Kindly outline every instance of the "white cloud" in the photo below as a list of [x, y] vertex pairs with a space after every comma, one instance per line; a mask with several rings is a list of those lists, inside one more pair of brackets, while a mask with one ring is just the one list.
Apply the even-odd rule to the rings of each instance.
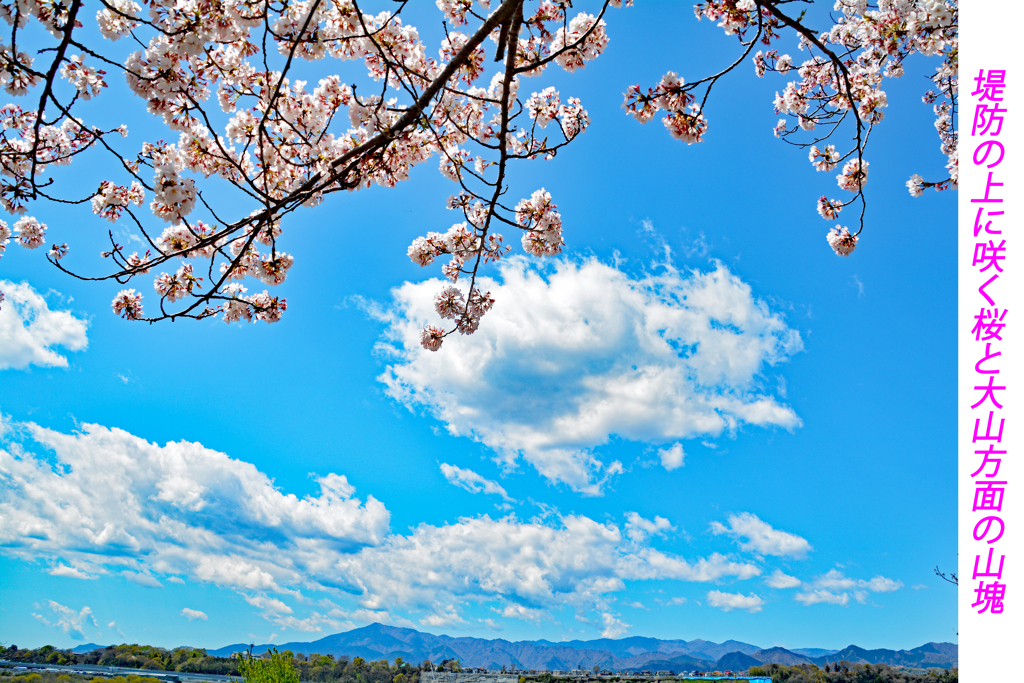
[[603, 627], [601, 634], [601, 638], [618, 638], [625, 634], [631, 625], [622, 620], [617, 616], [607, 612], [603, 612], [601, 616]]
[[668, 448], [658, 450], [658, 454], [662, 465], [666, 470], [671, 471], [684, 466], [684, 452], [682, 444], [677, 442]]
[[125, 570], [120, 573], [128, 580], [143, 586], [155, 588], [161, 588], [164, 586], [155, 577], [145, 572], [136, 572], [128, 570]]
[[176, 576], [170, 576], [166, 579], [170, 582], [178, 584], [186, 584], [185, 580], [180, 577]]
[[[526, 523], [511, 515], [496, 520], [485, 515], [438, 526], [422, 524], [406, 534], [389, 534], [387, 509], [369, 495], [362, 504], [345, 477], [333, 474], [320, 478], [320, 496], [301, 499], [281, 491], [253, 466], [192, 443], [151, 444], [120, 430], [85, 424], [81, 432], [64, 434], [25, 423], [14, 430], [53, 450], [47, 457], [36, 457], [19, 441], [0, 451], [0, 544], [7, 553], [101, 573], [113, 570], [136, 582], [152, 585], [184, 576], [237, 590], [271, 622], [298, 631], [338, 630], [349, 622], [411, 623], [384, 610], [421, 610], [431, 619], [453, 624], [463, 604], [480, 603], [507, 617], [537, 621], [549, 618], [549, 611], [569, 604], [579, 612], [606, 611], [610, 595], [624, 590], [628, 581], [655, 580], [710, 582], [729, 577], [746, 580], [762, 573], [755, 564], [732, 561], [719, 553], [687, 560], [649, 546], [650, 538], [673, 529], [667, 518], [646, 519], [632, 512], [622, 526], [555, 512]], [[338, 588], [356, 597], [360, 609], [348, 612], [339, 608], [297, 616], [283, 598], [288, 594], [305, 603], [297, 588], [316, 590]]]
[[501, 613], [503, 617], [510, 618], [515, 618], [538, 623], [549, 615], [543, 610], [528, 607], [518, 604], [511, 603], [505, 605]]
[[877, 576], [869, 580], [848, 578], [840, 570], [833, 569], [824, 575], [818, 577], [812, 582], [808, 584], [807, 590], [796, 594], [795, 599], [805, 605], [811, 605], [821, 603], [847, 605], [851, 597], [861, 603], [865, 603], [870, 592], [878, 593], [893, 592], [903, 587], [902, 582], [881, 576]]
[[89, 606], [84, 606], [79, 612], [52, 600], [46, 600], [48, 607], [56, 618], [53, 622], [38, 613], [33, 613], [34, 617], [46, 625], [59, 628], [74, 640], [85, 640], [84, 627], [88, 625], [99, 626]]
[[81, 579], [96, 579], [97, 576], [89, 574], [75, 567], [59, 564], [51, 569], [49, 572], [50, 575], [67, 577]]
[[155, 575], [178, 574], [224, 586], [250, 590], [274, 590], [283, 585], [335, 585], [338, 580], [332, 561], [337, 557], [383, 541], [389, 529], [389, 511], [371, 495], [362, 503], [345, 477], [331, 474], [319, 479], [320, 495], [303, 498], [281, 493], [267, 476], [251, 465], [194, 443], [180, 442], [158, 446], [123, 431], [87, 424], [78, 433], [64, 434], [27, 423], [17, 430], [32, 437], [39, 445], [53, 451], [49, 457], [35, 455], [16, 442], [7, 450], [0, 448], [0, 544], [10, 554], [113, 566], [131, 580], [157, 586]]
[[194, 610], [186, 607], [181, 610], [181, 614], [186, 617], [189, 621], [193, 621], [197, 620], [208, 621], [208, 616], [203, 612], [198, 610]]
[[293, 609], [281, 600], [263, 595], [249, 596], [251, 595], [243, 595], [243, 598], [250, 604], [262, 610], [267, 614], [293, 614]]
[[787, 575], [777, 568], [765, 582], [769, 586], [773, 588], [781, 589], [797, 587], [801, 585], [801, 580], [796, 577]]
[[427, 626], [440, 627], [465, 624], [465, 622], [458, 614], [454, 606], [448, 606], [446, 610], [441, 610], [422, 619], [421, 623]]
[[846, 605], [849, 601], [849, 594], [845, 592], [837, 594], [825, 589], [811, 589], [798, 593], [795, 597], [795, 599], [805, 605], [810, 605], [822, 603]]
[[684, 597], [678, 596], [672, 598], [665, 603], [666, 606], [676, 606], [681, 605], [687, 602], [687, 599]]
[[722, 592], [717, 591], [710, 591], [707, 595], [709, 605], [720, 608], [724, 611], [729, 611], [733, 609], [742, 609], [752, 613], [760, 611], [765, 601], [754, 593], [748, 596], [739, 593], [735, 594]]
[[543, 610], [571, 604], [582, 610], [592, 609], [606, 594], [623, 591], [628, 580], [668, 579], [704, 582], [726, 577], [748, 578], [761, 572], [755, 565], [731, 562], [717, 554], [692, 563], [624, 538], [622, 530], [613, 524], [602, 524], [586, 517], [566, 515], [549, 524], [520, 522], [514, 515], [495, 520], [485, 515], [477, 518], [461, 518], [458, 523], [441, 526], [422, 524], [408, 536], [391, 536], [385, 544], [339, 560], [338, 568], [354, 579], [364, 595], [363, 606], [373, 609], [383, 606], [428, 607], [466, 601], [499, 601], [504, 604], [502, 615], [535, 621], [547, 615]]
[[388, 325], [381, 348], [394, 360], [380, 377], [389, 395], [412, 409], [422, 406], [446, 424], [452, 434], [468, 436], [492, 448], [503, 465], [511, 468], [522, 457], [549, 480], [563, 482], [582, 493], [598, 495], [610, 472], [622, 470], [619, 462], [605, 463], [592, 451], [615, 435], [633, 441], [663, 443], [736, 429], [742, 424], [793, 428], [802, 424], [791, 408], [779, 403], [760, 374], [766, 365], [775, 365], [802, 349], [801, 338], [720, 263], [712, 272], [680, 272], [668, 265], [661, 274], [633, 278], [616, 268], [592, 259], [579, 264], [556, 259], [545, 277], [525, 259], [510, 258], [499, 266], [502, 283], [484, 278], [481, 285], [493, 293], [497, 302], [475, 335], [448, 337], [442, 350], [432, 354], [418, 345], [422, 325], [437, 323], [432, 300], [443, 284], [436, 280], [406, 284], [394, 291], [394, 308], [373, 313]]
[[127, 637], [123, 632], [117, 625], [116, 621], [112, 621], [107, 624], [107, 628], [112, 630], [120, 636], [123, 640], [127, 641]]
[[664, 535], [666, 531], [671, 531], [675, 529], [667, 519], [659, 516], [655, 516], [654, 520], [648, 520], [642, 517], [636, 512], [626, 512], [627, 521], [625, 525], [627, 536], [633, 540], [642, 541], [650, 535]]
[[641, 609], [649, 612], [649, 608], [642, 603], [638, 601], [632, 601], [624, 603], [626, 607], [631, 607], [637, 609]]
[[505, 489], [496, 482], [485, 478], [481, 475], [471, 470], [457, 467], [443, 462], [440, 467], [445, 478], [451, 483], [473, 493], [483, 492], [487, 494], [496, 494], [502, 497], [506, 502], [515, 502], [508, 495]]
[[727, 534], [735, 538], [746, 538], [739, 543], [742, 549], [764, 555], [791, 557], [802, 559], [812, 548], [806, 539], [790, 533], [775, 529], [751, 513], [742, 513], [728, 515], [729, 528], [718, 522], [712, 522], [711, 529], [714, 534]]
[[45, 298], [25, 282], [18, 284], [0, 279], [0, 289], [7, 298], [0, 307], [0, 369], [24, 369], [31, 365], [55, 367], [66, 367], [68, 363], [66, 358], [55, 351], [54, 347], [63, 347], [70, 351], [79, 351], [87, 347], [87, 321], [74, 317], [69, 311], [51, 310]]

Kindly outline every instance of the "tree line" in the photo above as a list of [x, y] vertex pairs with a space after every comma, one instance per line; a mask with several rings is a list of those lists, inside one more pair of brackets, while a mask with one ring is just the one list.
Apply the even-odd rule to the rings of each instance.
[[958, 683], [958, 668], [945, 669], [933, 668], [921, 674], [883, 664], [855, 664], [842, 661], [831, 665], [827, 665], [822, 669], [812, 664], [806, 664], [790, 666], [772, 663], [750, 667], [749, 672], [751, 676], [770, 676], [773, 683]]
[[[123, 644], [98, 649], [88, 653], [77, 653], [48, 646], [36, 649], [20, 649], [14, 645], [0, 649], [0, 659], [18, 662], [69, 665], [77, 664], [126, 667], [139, 669], [214, 674], [244, 677], [248, 683], [287, 683], [275, 675], [267, 682], [251, 666], [247, 667], [248, 655], [240, 653], [227, 657], [209, 656], [204, 648], [181, 647], [170, 650], [147, 645]], [[419, 683], [422, 671], [462, 672], [460, 661], [452, 659], [435, 664], [428, 660], [416, 664], [405, 662], [400, 656], [392, 663], [385, 659], [368, 661], [364, 658], [315, 653], [308, 655], [287, 650], [280, 652], [273, 650], [253, 657], [252, 662], [264, 662], [268, 671], [295, 670], [297, 680], [312, 683]], [[921, 674], [883, 664], [859, 664], [839, 662], [822, 669], [812, 664], [789, 666], [771, 663], [749, 668], [749, 675], [770, 677], [773, 683], [958, 683], [958, 669], [931, 669]], [[540, 683], [557, 680], [549, 673], [533, 677]]]
[[[77, 653], [48, 645], [37, 649], [21, 649], [14, 645], [0, 648], [0, 658], [16, 662], [68, 665], [92, 665], [237, 676], [245, 676], [242, 656], [218, 657], [209, 655], [205, 649], [186, 647], [170, 649], [138, 644], [122, 644], [102, 648], [86, 653]], [[258, 659], [287, 663], [298, 672], [300, 680], [318, 683], [419, 683], [420, 672], [424, 670], [462, 671], [458, 660], [446, 660], [436, 665], [428, 660], [418, 664], [406, 662], [399, 656], [393, 664], [386, 660], [368, 661], [363, 658], [314, 653], [308, 656], [287, 650], [282, 652], [275, 651], [254, 656]]]

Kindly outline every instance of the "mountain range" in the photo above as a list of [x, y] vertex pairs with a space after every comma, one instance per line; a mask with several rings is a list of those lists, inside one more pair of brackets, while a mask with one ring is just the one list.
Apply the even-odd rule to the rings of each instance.
[[[252, 652], [261, 653], [272, 647], [297, 653], [355, 657], [373, 660], [402, 658], [411, 663], [457, 659], [464, 668], [560, 670], [602, 668], [616, 671], [663, 670], [742, 670], [757, 664], [771, 662], [789, 665], [811, 663], [821, 666], [843, 660], [853, 663], [881, 663], [919, 668], [948, 668], [957, 666], [958, 645], [950, 643], [929, 643], [910, 650], [864, 649], [853, 644], [841, 650], [765, 648], [733, 640], [718, 643], [702, 640], [666, 640], [638, 636], [616, 639], [553, 642], [546, 640], [512, 642], [507, 640], [434, 635], [407, 628], [374, 624], [346, 632], [330, 635], [315, 641], [255, 645]], [[210, 655], [223, 657], [249, 649], [249, 644], [240, 643], [206, 651]]]

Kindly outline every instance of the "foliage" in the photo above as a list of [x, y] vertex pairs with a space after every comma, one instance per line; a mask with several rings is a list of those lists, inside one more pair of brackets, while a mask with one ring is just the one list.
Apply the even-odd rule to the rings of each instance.
[[275, 650], [267, 657], [258, 657], [244, 656], [239, 663], [239, 671], [246, 683], [300, 683], [300, 676], [293, 664], [291, 653], [279, 653]]
[[66, 665], [83, 664], [143, 669], [239, 676], [237, 661], [226, 658], [209, 657], [203, 649], [183, 647], [172, 650], [146, 645], [132, 644], [123, 644], [99, 649], [81, 654], [48, 646], [33, 650], [19, 649], [15, 646], [0, 650], [0, 658], [16, 661]]
[[756, 667], [762, 670], [762, 675], [772, 676], [772, 683], [958, 683], [958, 669], [930, 669], [923, 673], [916, 672], [883, 664], [854, 664], [847, 662], [839, 662], [822, 669], [812, 664], [789, 666], [771, 663]]

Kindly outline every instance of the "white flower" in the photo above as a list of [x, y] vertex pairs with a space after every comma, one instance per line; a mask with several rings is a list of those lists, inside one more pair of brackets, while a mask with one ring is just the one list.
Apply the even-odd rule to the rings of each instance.
[[26, 216], [18, 220], [14, 226], [16, 234], [16, 240], [24, 247], [28, 249], [34, 249], [42, 246], [45, 242], [45, 233], [47, 226], [41, 223], [33, 217]]
[[112, 307], [115, 314], [120, 315], [130, 320], [139, 319], [142, 315], [142, 305], [141, 303], [142, 295], [137, 293], [133, 288], [128, 290], [121, 290], [114, 299], [112, 303]]
[[421, 345], [426, 349], [432, 351], [437, 351], [441, 346], [443, 339], [443, 331], [433, 326], [428, 326], [421, 331]]
[[912, 197], [918, 197], [922, 195], [924, 188], [924, 182], [923, 177], [917, 174], [913, 174], [906, 184], [909, 192]]
[[838, 225], [828, 233], [826, 238], [829, 244], [836, 254], [845, 257], [850, 255], [856, 248], [858, 237], [851, 234], [847, 228]]
[[852, 159], [845, 164], [843, 168], [842, 174], [837, 176], [837, 181], [840, 188], [853, 192], [857, 192], [866, 183], [868, 172], [868, 162], [856, 159]]

